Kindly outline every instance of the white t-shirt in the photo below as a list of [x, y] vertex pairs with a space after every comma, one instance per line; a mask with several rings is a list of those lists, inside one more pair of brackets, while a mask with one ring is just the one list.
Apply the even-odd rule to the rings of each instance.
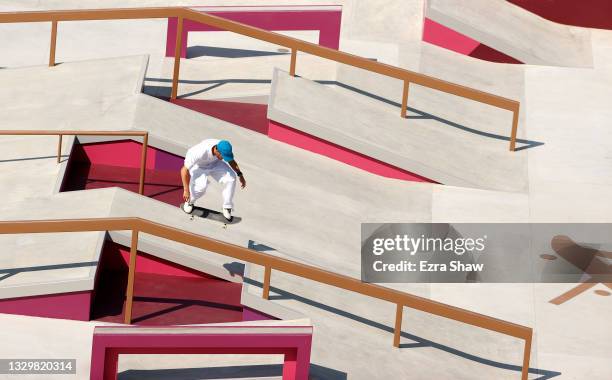
[[219, 161], [217, 157], [212, 153], [212, 148], [221, 141], [218, 139], [207, 139], [194, 146], [190, 148], [187, 152], [184, 162], [185, 167], [190, 170], [195, 167], [204, 168], [210, 166]]

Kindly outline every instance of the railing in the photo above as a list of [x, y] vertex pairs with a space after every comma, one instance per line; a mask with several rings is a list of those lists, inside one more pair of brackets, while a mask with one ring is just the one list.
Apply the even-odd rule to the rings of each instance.
[[84, 10], [18, 12], [0, 13], [0, 23], [35, 22], [52, 22], [49, 62], [50, 67], [55, 64], [55, 57], [57, 33], [57, 22], [62, 21], [167, 18], [176, 17], [178, 20], [175, 49], [175, 56], [172, 83], [171, 99], [177, 98], [180, 66], [180, 49], [182, 36], [183, 20], [186, 19], [286, 47], [291, 50], [290, 73], [294, 77], [296, 70], [297, 52], [299, 51], [387, 76], [403, 80], [401, 117], [406, 118], [410, 83], [412, 83], [479, 102], [513, 112], [513, 118], [510, 136], [510, 151], [515, 151], [520, 103], [517, 101], [467, 87], [401, 68], [373, 61], [357, 56], [250, 26], [187, 8], [179, 7], [169, 7], [167, 8], [136, 8]]
[[364, 283], [356, 279], [315, 267], [216, 240], [140, 218], [104, 218], [97, 219], [48, 220], [44, 221], [10, 221], [0, 222], [0, 234], [102, 231], [131, 230], [131, 242], [125, 320], [127, 324], [131, 323], [135, 270], [138, 247], [138, 237], [141, 232], [220, 254], [264, 267], [265, 271], [263, 287], [263, 297], [268, 299], [272, 270], [278, 271], [393, 303], [396, 307], [396, 315], [393, 345], [399, 348], [403, 308], [407, 307], [525, 340], [522, 370], [522, 379], [527, 380], [529, 366], [532, 336], [531, 328], [502, 320], [374, 284]]
[[29, 136], [36, 135], [55, 135], [59, 136], [57, 151], [57, 163], [60, 163], [61, 157], [62, 140], [64, 135], [111, 136], [142, 137], [143, 141], [141, 153], [141, 158], [139, 180], [139, 194], [144, 195], [144, 187], [146, 163], [146, 157], [148, 145], [148, 131], [88, 131], [66, 130], [0, 130], [0, 136], [7, 135], [25, 135]]

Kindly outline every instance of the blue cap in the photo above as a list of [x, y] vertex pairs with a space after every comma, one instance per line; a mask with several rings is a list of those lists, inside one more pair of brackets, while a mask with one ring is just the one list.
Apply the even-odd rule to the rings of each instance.
[[217, 149], [221, 155], [224, 161], [228, 162], [234, 160], [234, 158], [232, 150], [232, 146], [230, 142], [226, 140], [221, 140], [217, 145]]

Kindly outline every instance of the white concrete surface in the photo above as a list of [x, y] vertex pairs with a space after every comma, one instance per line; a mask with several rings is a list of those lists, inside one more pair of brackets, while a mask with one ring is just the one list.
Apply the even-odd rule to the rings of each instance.
[[[244, 221], [225, 230], [202, 221], [190, 221], [175, 208], [119, 190], [88, 191], [51, 196], [52, 161], [43, 161], [40, 187], [29, 186], [22, 201], [18, 190], [8, 193], [11, 202], [0, 209], [1, 219], [64, 217], [71, 215], [141, 215], [242, 245], [250, 240], [276, 248], [272, 253], [359, 278], [359, 223], [368, 221], [445, 222], [610, 221], [608, 128], [609, 64], [612, 51], [608, 32], [592, 31], [595, 70], [527, 67], [520, 68], [479, 62], [423, 45], [415, 51], [410, 48], [420, 32], [422, 1], [413, 1], [402, 8], [395, 2], [387, 5], [397, 10], [347, 1], [343, 22], [347, 20], [342, 43], [367, 56], [396, 61], [404, 66], [523, 101], [520, 136], [546, 143], [519, 153], [527, 156], [528, 185], [521, 193], [401, 182], [385, 179], [271, 140], [261, 135], [130, 91], [140, 76], [138, 58], [119, 58], [133, 73], [112, 74], [90, 66], [91, 87], [78, 90], [84, 82], [73, 80], [52, 90], [49, 71], [63, 68], [33, 68], [22, 78], [40, 85], [20, 94], [13, 70], [0, 70], [4, 91], [0, 111], [10, 122], [6, 128], [30, 128], [34, 125], [90, 129], [145, 128], [153, 133], [151, 141], [168, 141], [178, 153], [201, 138], [221, 135], [231, 140], [249, 182], [247, 190], [238, 192], [236, 212]], [[273, 296], [279, 288], [288, 299], [273, 300], [311, 318], [316, 330], [312, 373], [320, 378], [508, 379], [519, 377], [516, 367], [521, 361], [521, 341], [409, 310], [404, 312], [404, 331], [432, 341], [414, 345], [407, 336], [401, 342], [409, 345], [398, 350], [391, 347], [394, 306], [274, 272], [272, 278]], [[554, 379], [609, 379], [612, 375], [608, 352], [612, 349], [608, 321], [610, 301], [589, 291], [560, 307], [547, 302], [568, 289], [568, 285], [497, 284], [493, 285], [388, 284], [392, 287], [535, 328], [535, 336], [531, 366]], [[88, 367], [92, 324], [0, 315], [2, 339], [0, 357], [62, 354], [76, 358]], [[496, 134], [507, 132], [504, 115], [416, 90], [412, 92], [409, 106]], [[22, 40], [0, 42], [20, 53], [2, 56], [0, 66], [45, 64], [46, 46], [49, 35], [23, 25], [33, 33]], [[125, 35], [126, 43], [146, 47], [153, 39], [156, 45], [146, 76], [167, 79], [171, 62], [157, 56], [164, 47], [156, 41], [166, 25], [160, 22], [132, 40], [124, 28], [100, 30], [106, 40]], [[337, 79], [365, 91], [400, 94], [396, 85], [338, 67]], [[193, 357], [161, 363], [159, 358], [134, 358], [122, 363], [122, 370], [187, 367], [196, 369], [210, 363]], [[200, 71], [193, 61], [183, 65], [190, 79], [206, 80], [215, 69], [220, 78], [239, 72], [238, 61], [203, 62]], [[100, 3], [64, 1], [55, 3], [46, 1], [4, 2], [2, 9], [96, 7]], [[37, 172], [25, 161], [14, 161], [10, 170], [0, 172], [1, 183], [15, 183], [3, 189], [18, 189], [16, 173], [33, 173], [29, 184], [36, 184]], [[282, 57], [243, 59], [264, 77], [266, 67], [285, 64]], [[118, 50], [111, 44], [88, 44], [89, 57], [111, 57]], [[266, 96], [264, 88], [219, 92], [219, 98]], [[44, 153], [22, 146], [13, 149], [7, 159], [18, 159]], [[131, 372], [130, 378], [173, 377], [174, 372]], [[85, 62], [64, 66], [68, 79], [81, 75], [80, 65], [97, 65]], [[114, 106], [101, 107], [100, 96], [106, 86], [122, 90], [105, 100]], [[218, 207], [218, 193], [214, 188], [201, 205]], [[217, 366], [245, 364], [244, 358], [222, 358]], [[304, 70], [321, 70], [316, 65], [301, 67], [299, 57], [297, 73], [313, 80]], [[62, 41], [59, 48], [77, 51], [83, 45]], [[181, 247], [184, 260], [204, 255]], [[104, 6], [131, 6], [137, 2], [113, 0]], [[89, 208], [79, 211], [68, 205], [87, 200]], [[261, 281], [261, 268], [253, 267], [252, 279]], [[168, 5], [169, 1], [147, 1], [137, 5]], [[231, 0], [225, 4], [247, 4], [256, 2]], [[268, 357], [253, 364], [277, 363]], [[113, 194], [112, 201], [104, 202], [102, 194]], [[146, 244], [161, 243], [145, 235]], [[255, 295], [261, 290], [255, 286], [248, 288]], [[379, 107], [368, 100], [364, 107]], [[77, 108], [80, 103], [97, 105]], [[74, 54], [74, 60], [88, 57]], [[17, 247], [18, 239], [7, 244]]]
[[[525, 65], [498, 64], [484, 61], [467, 56], [461, 55], [437, 46], [418, 41], [408, 43], [398, 44], [398, 66], [403, 68], [519, 101], [521, 105], [519, 116], [518, 138], [525, 139], [524, 117], [526, 110], [524, 99], [524, 83]], [[495, 140], [507, 143], [511, 132], [512, 114], [508, 111], [456, 96], [443, 93], [416, 85], [410, 85], [408, 104], [410, 116], [420, 118], [409, 122], [434, 122], [441, 127], [450, 130], [455, 130], [460, 137], [465, 129], [473, 134], [480, 133], [484, 140]], [[387, 103], [395, 106], [395, 113], [399, 114], [402, 98], [402, 82], [398, 80], [340, 64], [337, 71], [337, 81], [340, 86], [344, 86], [361, 91], [372, 97], [380, 97], [379, 103]], [[525, 143], [519, 142], [518, 147]]]
[[[119, 58], [61, 64], [55, 67], [42, 70], [38, 67], [19, 68], [0, 71], [0, 87], [13, 89], [0, 93], [0, 102], [2, 102], [3, 129], [56, 130], [60, 129], [69, 130], [86, 128], [90, 130], [122, 130], [128, 128], [134, 112], [134, 102], [129, 102], [130, 98], [141, 92], [143, 75], [147, 64], [147, 56], [132, 56]], [[52, 144], [48, 148], [51, 155], [57, 153]]]
[[[290, 60], [290, 55], [268, 55], [270, 56], [235, 58], [203, 59], [194, 59], [182, 60], [178, 94], [179, 98], [196, 99], [223, 99], [232, 101], [233, 98], [240, 98], [262, 96], [267, 97], [270, 92], [272, 80], [272, 74], [275, 67], [283, 67], [289, 70]], [[298, 54], [298, 65], [301, 74], [314, 80], [327, 81], [335, 80], [337, 63], [306, 54]], [[172, 78], [173, 63], [167, 60], [159, 77], [148, 76], [145, 82], [145, 92], [153, 96], [170, 97], [170, 81], [163, 78]]]

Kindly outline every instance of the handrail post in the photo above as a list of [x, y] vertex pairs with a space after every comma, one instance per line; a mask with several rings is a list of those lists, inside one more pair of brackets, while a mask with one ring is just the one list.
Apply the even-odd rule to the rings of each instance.
[[142, 149], [141, 156], [141, 164], [139, 182], [139, 193], [140, 195], [144, 195], [144, 189], [146, 166], [146, 161], [148, 146], [148, 132], [146, 132], [143, 137]]
[[291, 50], [291, 55], [290, 70], [290, 74], [291, 76], [295, 76], [296, 69], [297, 49], [294, 47], [292, 47]]
[[401, 110], [401, 118], [406, 118], [407, 114], [408, 97], [409, 91], [409, 86], [410, 82], [408, 80], [404, 80], [403, 89], [402, 101]]
[[271, 267], [266, 265], [265, 269], [263, 287], [263, 291], [262, 298], [267, 300], [268, 299], [269, 299], [270, 286], [271, 272]]
[[183, 20], [183, 16], [178, 16], [176, 41], [175, 46], [175, 51], [174, 66], [172, 82], [171, 96], [171, 100], [177, 99], [178, 87], [178, 82], [180, 66], [181, 52], [182, 48], [181, 46], [182, 40]]
[[59, 136], [57, 152], [57, 163], [59, 164], [61, 160], [61, 156], [62, 142], [63, 136], [60, 132]]
[[136, 261], [138, 245], [138, 237], [139, 231], [133, 228], [132, 232], [130, 253], [129, 266], [128, 279], [125, 309], [124, 322], [126, 324], [131, 324], [132, 316], [133, 297], [134, 285]]
[[517, 134], [518, 124], [519, 109], [520, 105], [517, 105], [516, 109], [513, 112], [513, 118], [511, 134], [510, 143], [510, 151], [515, 151], [516, 149], [516, 138]]
[[522, 373], [521, 380], [527, 380], [528, 378], [529, 367], [530, 361], [531, 347], [532, 339], [532, 335], [529, 336], [529, 337], [525, 339], [524, 357], [523, 362]]
[[49, 62], [48, 64], [50, 68], [51, 67], [55, 66], [56, 43], [57, 37], [57, 28], [58, 24], [57, 20], [53, 20], [52, 22], [51, 31], [50, 43]]
[[403, 305], [398, 303], [396, 306], [396, 314], [394, 331], [394, 335], [393, 346], [397, 348], [399, 348], [401, 332], [402, 321], [403, 313]]

